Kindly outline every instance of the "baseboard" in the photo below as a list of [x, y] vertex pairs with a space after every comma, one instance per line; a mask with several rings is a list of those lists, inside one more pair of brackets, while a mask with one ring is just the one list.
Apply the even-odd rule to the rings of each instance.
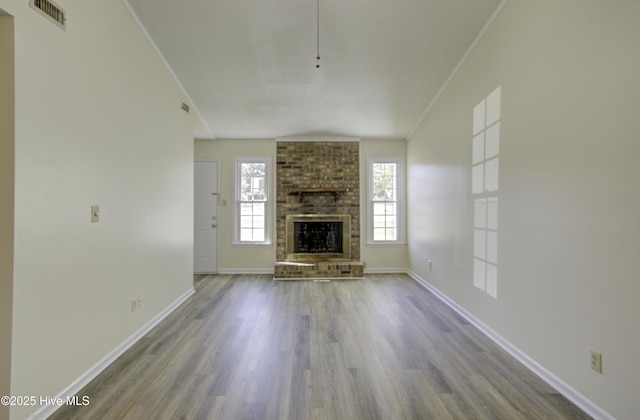
[[365, 268], [364, 270], [365, 274], [390, 274], [407, 273], [409, 272], [408, 268]]
[[[195, 289], [192, 287], [143, 326], [109, 353], [101, 360], [92, 367], [56, 396], [53, 400], [61, 399], [62, 401], [66, 401], [76, 395], [85, 386], [134, 344], [147, 334], [153, 328], [195, 293]], [[61, 406], [57, 405], [43, 405], [27, 419], [34, 420], [45, 419], [54, 413]]]
[[412, 271], [407, 270], [407, 274], [459, 314], [480, 330], [504, 350], [528, 368], [573, 403], [595, 419], [610, 420], [614, 420], [615, 418], [551, 372], [542, 366], [526, 354], [497, 333], [435, 287]]

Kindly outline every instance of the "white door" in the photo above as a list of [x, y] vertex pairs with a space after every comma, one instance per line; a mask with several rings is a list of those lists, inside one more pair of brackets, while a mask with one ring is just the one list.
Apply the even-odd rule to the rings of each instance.
[[218, 183], [218, 161], [198, 160], [195, 161], [194, 228], [194, 273], [216, 273], [218, 269], [218, 214], [219, 206]]

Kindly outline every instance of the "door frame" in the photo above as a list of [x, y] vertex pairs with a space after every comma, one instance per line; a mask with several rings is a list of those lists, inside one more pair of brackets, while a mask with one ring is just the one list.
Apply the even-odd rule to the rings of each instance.
[[[217, 274], [220, 270], [220, 228], [221, 224], [220, 222], [221, 216], [220, 181], [221, 163], [219, 159], [209, 158], [196, 158], [194, 161], [194, 176], [195, 174], [195, 167], [198, 162], [213, 162], [217, 163], [216, 171], [217, 169], [215, 186], [217, 193], [217, 227], [215, 231], [216, 263], [215, 271], [210, 273], [201, 273], [195, 272], [195, 265], [194, 268], [194, 274]], [[195, 183], [194, 185], [194, 211], [195, 209]], [[194, 220], [193, 230], [195, 234], [195, 218]], [[194, 246], [194, 255], [195, 253], [195, 244]]]

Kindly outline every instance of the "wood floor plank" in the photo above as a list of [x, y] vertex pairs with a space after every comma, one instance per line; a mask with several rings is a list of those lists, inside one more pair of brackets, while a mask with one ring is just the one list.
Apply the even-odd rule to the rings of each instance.
[[432, 419], [589, 419], [587, 415], [498, 347], [466, 320], [406, 275], [376, 273], [363, 279], [326, 282], [298, 281], [274, 281], [268, 275], [200, 275], [194, 278], [196, 293], [77, 394], [90, 396], [89, 406], [63, 406], [50, 419], [247, 419], [283, 420]]

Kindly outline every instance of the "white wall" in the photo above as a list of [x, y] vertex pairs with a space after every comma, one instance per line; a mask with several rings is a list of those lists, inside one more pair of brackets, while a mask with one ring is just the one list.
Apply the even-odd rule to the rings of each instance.
[[[640, 58], [637, 41], [640, 37], [640, 3], [632, 1], [611, 2], [567, 0], [560, 2], [548, 0], [532, 2], [509, 1], [408, 141], [410, 268], [588, 399], [621, 420], [640, 417], [637, 391], [640, 387], [640, 366], [636, 361], [640, 348], [638, 329], [640, 285], [637, 268], [640, 203], [640, 154], [638, 106], [640, 99]], [[499, 85], [502, 97], [498, 226], [498, 296], [496, 300], [473, 285], [473, 198], [470, 193], [472, 108]], [[589, 368], [590, 348], [603, 353], [604, 374], [600, 375]], [[433, 272], [428, 271], [427, 259], [433, 260]]]
[[[193, 194], [193, 141], [191, 117], [180, 109], [183, 94], [120, 1], [83, 2], [59, 0], [69, 17], [67, 31], [62, 31], [30, 8], [27, 1], [0, 0], [0, 7], [15, 16], [16, 90], [15, 143], [16, 147], [14, 295], [13, 302], [13, 346], [11, 395], [55, 396], [165, 308], [192, 288]], [[23, 419], [38, 407], [12, 407], [11, 419]], [[90, 224], [90, 205], [101, 205], [101, 223]], [[145, 306], [132, 313], [129, 301], [142, 294]]]
[[[14, 224], [14, 53], [13, 18], [9, 16], [4, 16], [0, 9], [0, 396], [10, 394], [12, 306], [13, 288], [13, 260], [14, 242], [13, 238]], [[0, 419], [8, 418], [9, 412], [9, 407], [0, 405]]]

